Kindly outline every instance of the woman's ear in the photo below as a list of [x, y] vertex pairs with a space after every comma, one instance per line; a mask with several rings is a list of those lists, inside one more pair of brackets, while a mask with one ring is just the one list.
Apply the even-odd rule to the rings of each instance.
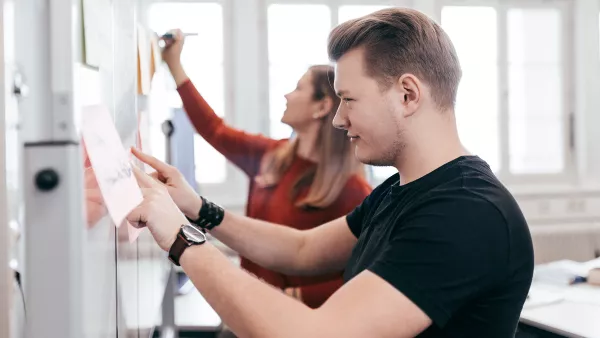
[[325, 117], [329, 114], [333, 107], [333, 100], [329, 97], [328, 96], [318, 101], [318, 111], [313, 114], [313, 118], [317, 119], [321, 119]]

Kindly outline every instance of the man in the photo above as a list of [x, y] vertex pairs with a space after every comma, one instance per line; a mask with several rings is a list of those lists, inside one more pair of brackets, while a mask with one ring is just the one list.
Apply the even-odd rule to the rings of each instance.
[[[349, 215], [308, 231], [298, 231], [232, 214], [195, 195], [175, 168], [134, 150], [135, 155], [156, 169], [155, 180], [136, 169], [136, 175], [144, 191], [145, 201], [127, 217], [132, 222], [147, 226], [160, 246], [169, 252], [173, 261], [180, 264], [202, 294], [230, 328], [240, 337], [513, 337], [532, 278], [533, 250], [527, 224], [517, 204], [483, 160], [469, 154], [460, 143], [453, 108], [461, 72], [455, 51], [448, 37], [440, 27], [424, 15], [414, 10], [396, 8], [383, 10], [342, 24], [331, 32], [328, 49], [330, 56], [336, 63], [335, 89], [343, 101], [334, 121], [335, 126], [346, 129], [355, 147], [355, 155], [364, 163], [395, 166], [400, 171], [378, 187]], [[234, 266], [216, 249], [203, 241], [202, 233], [190, 233], [188, 218], [243, 255], [267, 268], [294, 275], [319, 274], [345, 269], [345, 284], [321, 308], [312, 310], [264, 284]]]

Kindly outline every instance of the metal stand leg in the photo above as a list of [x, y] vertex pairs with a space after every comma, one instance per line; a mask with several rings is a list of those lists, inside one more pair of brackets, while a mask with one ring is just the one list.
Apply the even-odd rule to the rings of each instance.
[[175, 271], [172, 267], [170, 270], [162, 306], [162, 319], [161, 338], [178, 338], [178, 331], [175, 324], [175, 308], [174, 303], [177, 284]]
[[[177, 291], [177, 282], [175, 269], [171, 266], [168, 277], [167, 285], [162, 305], [162, 319], [161, 338], [178, 338], [178, 331], [175, 322], [175, 295]], [[165, 135], [166, 145], [166, 163], [172, 163], [171, 137], [174, 131], [174, 126], [170, 120], [166, 120], [162, 126], [162, 130]]]

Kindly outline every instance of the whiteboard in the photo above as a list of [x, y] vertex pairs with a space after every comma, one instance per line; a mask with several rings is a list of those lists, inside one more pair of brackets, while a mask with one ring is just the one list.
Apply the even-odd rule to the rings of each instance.
[[[103, 268], [86, 274], [86, 285], [90, 314], [86, 316], [90, 333], [89, 337], [114, 337], [117, 332], [119, 336], [149, 337], [160, 313], [160, 307], [166, 284], [167, 273], [170, 265], [163, 252], [154, 242], [147, 230], [142, 233], [136, 242], [129, 244], [126, 227], [120, 227], [117, 231], [107, 217], [99, 222], [97, 226], [88, 231], [89, 250], [88, 257], [91, 267], [97, 266]], [[139, 146], [139, 116], [137, 92], [137, 47], [135, 13], [137, 3], [133, 0], [110, 1], [110, 19], [112, 35], [108, 46], [97, 46], [104, 50], [102, 59], [98, 60], [103, 102], [111, 109], [117, 131], [125, 147]], [[94, 290], [103, 290], [92, 294]], [[97, 1], [100, 5], [105, 1]], [[88, 16], [84, 14], [84, 22]]]

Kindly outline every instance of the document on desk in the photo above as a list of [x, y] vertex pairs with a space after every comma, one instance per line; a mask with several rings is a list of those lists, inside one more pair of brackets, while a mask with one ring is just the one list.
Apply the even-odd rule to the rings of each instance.
[[99, 105], [82, 107], [82, 132], [88, 156], [95, 173], [98, 184], [108, 211], [114, 223], [118, 227], [123, 223], [127, 223], [130, 243], [135, 241], [141, 230], [134, 227], [125, 220], [127, 215], [142, 202], [143, 197], [132, 170], [129, 158], [129, 154], [124, 148], [108, 110], [105, 106]]

